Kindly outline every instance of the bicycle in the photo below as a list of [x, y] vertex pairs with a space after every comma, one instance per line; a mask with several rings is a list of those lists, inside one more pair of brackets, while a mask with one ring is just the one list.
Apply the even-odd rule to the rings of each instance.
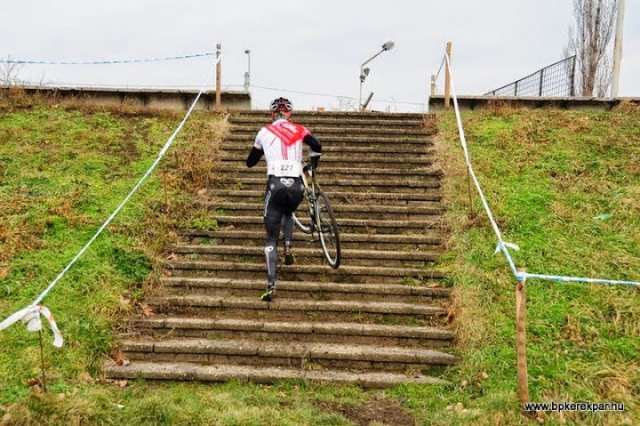
[[304, 186], [304, 195], [307, 201], [308, 212], [310, 220], [308, 225], [303, 224], [294, 213], [293, 218], [296, 227], [306, 234], [310, 234], [313, 238], [317, 232], [325, 256], [330, 266], [334, 269], [339, 268], [341, 254], [339, 232], [335, 217], [328, 198], [322, 191], [316, 180], [314, 168], [306, 164], [303, 168], [302, 178]]

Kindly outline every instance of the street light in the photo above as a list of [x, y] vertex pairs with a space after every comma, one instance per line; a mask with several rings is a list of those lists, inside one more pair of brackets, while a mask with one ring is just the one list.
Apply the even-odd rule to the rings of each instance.
[[395, 43], [392, 41], [387, 41], [382, 45], [381, 50], [361, 64], [360, 71], [360, 83], [359, 104], [359, 108], [362, 112], [363, 108], [362, 99], [362, 92], [363, 84], [370, 72], [370, 68], [365, 68], [365, 64], [366, 65], [378, 56], [384, 52], [390, 50], [394, 47]]
[[245, 73], [244, 76], [244, 85], [245, 91], [249, 92], [250, 84], [250, 79], [251, 63], [251, 59], [250, 55], [251, 51], [247, 49], [243, 52], [247, 55], [248, 61], [248, 69]]

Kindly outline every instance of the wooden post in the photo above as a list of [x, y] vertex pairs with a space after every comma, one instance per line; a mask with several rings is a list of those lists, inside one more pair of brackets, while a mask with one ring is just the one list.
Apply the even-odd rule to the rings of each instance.
[[517, 282], [515, 294], [516, 298], [516, 342], [517, 364], [518, 393], [519, 401], [521, 405], [521, 411], [525, 403], [529, 401], [528, 377], [526, 347], [526, 317], [527, 313], [526, 302], [526, 277]]
[[222, 106], [221, 99], [221, 45], [219, 42], [216, 46], [216, 78], [215, 101], [215, 107], [216, 111], [221, 111]]
[[450, 95], [451, 89], [450, 74], [449, 63], [451, 60], [452, 42], [448, 41], [446, 45], [446, 53], [449, 59], [445, 65], [446, 66], [445, 73], [445, 97], [444, 101], [446, 110], [450, 108]]
[[39, 330], [39, 340], [40, 348], [41, 370], [41, 379], [42, 389], [45, 394], [47, 391], [46, 372], [46, 368], [44, 356], [44, 348], [43, 341], [42, 330]]

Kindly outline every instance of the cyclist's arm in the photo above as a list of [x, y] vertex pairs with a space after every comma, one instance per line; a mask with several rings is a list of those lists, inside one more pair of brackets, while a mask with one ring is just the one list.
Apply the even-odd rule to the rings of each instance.
[[310, 162], [313, 168], [316, 168], [318, 165], [322, 150], [322, 147], [318, 140], [311, 134], [308, 134], [304, 137], [303, 142], [310, 147], [311, 151], [310, 156]]
[[252, 149], [249, 154], [246, 160], [246, 166], [250, 168], [254, 166], [258, 163], [261, 158], [263, 154], [263, 150], [255, 147], [252, 147]]
[[246, 160], [246, 165], [250, 168], [254, 166], [258, 163], [262, 156], [264, 152], [262, 148], [261, 135], [263, 128], [256, 136], [254, 144]]

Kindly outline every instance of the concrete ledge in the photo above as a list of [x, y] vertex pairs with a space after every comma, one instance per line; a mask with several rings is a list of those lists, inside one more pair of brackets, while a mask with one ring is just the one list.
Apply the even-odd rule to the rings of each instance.
[[[569, 97], [524, 97], [502, 96], [473, 96], [465, 95], [458, 97], [458, 103], [461, 109], [471, 110], [485, 108], [501, 104], [515, 107], [536, 108], [579, 109], [590, 109], [609, 110], [623, 102], [629, 102], [640, 106], [640, 98], [635, 97], [619, 98]], [[429, 104], [431, 111], [440, 111], [444, 109], [444, 96], [440, 95], [430, 97]]]
[[[445, 298], [450, 296], [450, 290], [446, 288], [387, 284], [367, 284], [347, 283], [279, 281], [277, 290], [295, 292], [309, 292], [320, 293], [331, 292], [349, 294], [377, 294], [385, 296], [394, 295], [423, 296], [427, 297], [432, 296]], [[263, 290], [265, 285], [264, 280], [232, 279], [211, 277], [207, 278], [187, 277], [165, 277], [160, 279], [164, 286], [171, 287], [236, 289]], [[220, 246], [223, 250], [226, 246]]]
[[113, 379], [181, 380], [209, 382], [224, 382], [232, 379], [242, 382], [250, 381], [255, 383], [268, 384], [284, 380], [303, 380], [313, 382], [363, 386], [367, 388], [386, 388], [406, 383], [443, 385], [448, 383], [441, 379], [428, 376], [381, 372], [352, 372], [332, 370], [310, 370], [230, 365], [205, 366], [191, 363], [165, 363], [135, 362], [126, 366], [118, 366], [111, 361], [107, 361], [104, 368], [107, 377]]
[[[372, 276], [395, 277], [428, 277], [434, 279], [444, 278], [445, 274], [441, 271], [424, 268], [380, 267], [356, 266], [342, 266], [338, 269], [332, 270], [323, 265], [280, 265], [279, 269], [283, 272], [333, 275], [357, 275]], [[265, 272], [265, 265], [262, 263], [249, 263], [244, 261], [236, 262], [214, 261], [164, 261], [163, 266], [170, 270], [231, 271]]]
[[170, 317], [166, 318], [142, 318], [131, 321], [132, 326], [142, 329], [189, 329], [219, 331], [221, 330], [230, 331], [266, 332], [276, 334], [312, 334], [380, 337], [396, 337], [426, 339], [435, 339], [447, 341], [453, 340], [454, 335], [451, 331], [440, 328], [420, 326], [409, 326], [366, 324], [347, 322], [332, 322], [328, 323], [318, 322], [271, 322], [262, 320], [194, 318], [186, 317]]
[[151, 340], [124, 340], [121, 345], [122, 350], [126, 352], [189, 354], [204, 354], [239, 355], [263, 358], [280, 358], [318, 360], [322, 359], [335, 360], [367, 361], [381, 363], [414, 363], [432, 365], [450, 365], [456, 362], [456, 357], [448, 353], [431, 349], [391, 347], [372, 345], [354, 345], [306, 342], [298, 342], [287, 344], [280, 342], [270, 342], [247, 340], [218, 340], [181, 338], [183, 339]]
[[[192, 102], [198, 91], [191, 89], [186, 90], [176, 89], [142, 88], [114, 88], [92, 87], [14, 86], [8, 87], [0, 85], [0, 91], [19, 90], [23, 91], [28, 95], [40, 95], [56, 97], [62, 100], [70, 100], [79, 101], [94, 105], [115, 107], [124, 104], [153, 109], [180, 111], [186, 110]], [[234, 110], [247, 110], [251, 108], [251, 98], [250, 93], [242, 91], [223, 91], [222, 96], [222, 104], [225, 109]], [[215, 89], [204, 93], [196, 106], [196, 110], [213, 110], [215, 106]]]
[[153, 306], [172, 307], [195, 307], [239, 309], [247, 309], [261, 311], [294, 311], [306, 313], [310, 312], [355, 313], [393, 314], [408, 315], [441, 316], [446, 314], [445, 309], [437, 305], [418, 304], [394, 302], [368, 302], [346, 301], [322, 301], [291, 299], [278, 299], [268, 304], [263, 302], [256, 297], [222, 297], [198, 295], [190, 296], [171, 296], [148, 298], [149, 304]]

